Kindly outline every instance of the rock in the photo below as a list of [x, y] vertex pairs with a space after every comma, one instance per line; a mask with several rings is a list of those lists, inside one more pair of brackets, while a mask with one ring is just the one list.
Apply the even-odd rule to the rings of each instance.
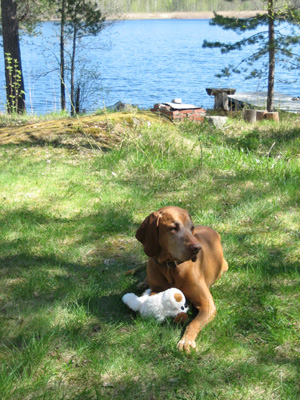
[[127, 103], [124, 103], [120, 101], [119, 101], [114, 104], [106, 107], [107, 110], [116, 111], [131, 111], [131, 110], [136, 107], [132, 105]]
[[226, 123], [228, 118], [223, 116], [208, 116], [204, 118], [208, 121], [208, 122], [212, 124], [218, 129], [222, 129], [225, 124]]

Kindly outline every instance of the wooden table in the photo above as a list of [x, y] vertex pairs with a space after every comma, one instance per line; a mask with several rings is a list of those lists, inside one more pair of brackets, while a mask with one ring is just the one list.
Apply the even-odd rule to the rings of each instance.
[[211, 96], [213, 95], [214, 97], [214, 108], [215, 110], [220, 109], [227, 111], [229, 111], [229, 108], [228, 95], [232, 95], [236, 93], [236, 89], [230, 88], [206, 88], [206, 90], [207, 94]]

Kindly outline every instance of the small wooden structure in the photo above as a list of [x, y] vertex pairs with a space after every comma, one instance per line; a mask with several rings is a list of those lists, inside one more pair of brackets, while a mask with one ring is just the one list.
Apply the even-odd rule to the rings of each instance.
[[257, 118], [256, 117], [256, 110], [250, 109], [244, 109], [243, 114], [244, 121], [245, 120], [251, 123], [252, 123], [256, 122]]
[[274, 121], [278, 122], [279, 120], [279, 113], [277, 112], [269, 112], [266, 110], [245, 109], [244, 109], [243, 112], [243, 118], [247, 121], [251, 123], [265, 119]]
[[229, 111], [229, 104], [228, 95], [232, 95], [236, 93], [236, 89], [230, 88], [206, 88], [206, 90], [207, 94], [211, 96], [213, 95], [214, 97], [214, 109], [216, 110], [221, 109], [227, 111]]
[[185, 119], [192, 121], [203, 121], [206, 114], [206, 110], [200, 107], [194, 105], [188, 104], [182, 104], [180, 99], [176, 99], [171, 102], [161, 103], [155, 104], [151, 111], [160, 113], [167, 116], [171, 119], [177, 121], [181, 121]]

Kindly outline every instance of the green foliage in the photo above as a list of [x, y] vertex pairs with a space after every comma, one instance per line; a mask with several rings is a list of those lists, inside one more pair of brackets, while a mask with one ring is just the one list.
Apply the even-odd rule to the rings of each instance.
[[258, 131], [257, 130], [253, 130], [253, 131], [248, 132], [243, 136], [240, 137], [237, 141], [236, 145], [239, 149], [248, 151], [256, 151], [258, 148], [260, 144], [260, 136]]
[[66, 7], [65, 11], [66, 15], [66, 26], [69, 27], [69, 33], [72, 37], [75, 29], [77, 33], [77, 38], [79, 39], [85, 36], [94, 36], [98, 34], [104, 27], [105, 18], [95, 4], [90, 1], [72, 0], [66, 0]]
[[[295, 53], [295, 46], [299, 46], [300, 42], [299, 30], [300, 26], [299, 10], [294, 8], [284, 7], [277, 9], [274, 7], [272, 14], [272, 21], [275, 27], [275, 34], [274, 43], [271, 44], [268, 29], [270, 18], [269, 14], [258, 14], [254, 17], [242, 19], [231, 18], [216, 14], [211, 23], [212, 25], [219, 26], [226, 30], [231, 30], [241, 35], [260, 28], [266, 27], [266, 30], [260, 30], [256, 33], [244, 36], [239, 40], [234, 43], [214, 42], [205, 40], [203, 43], [203, 48], [219, 48], [222, 54], [227, 53], [232, 51], [239, 50], [249, 47], [254, 49], [249, 51], [250, 55], [240, 61], [238, 65], [230, 65], [222, 69], [221, 74], [216, 75], [219, 77], [224, 76], [229, 76], [233, 73], [243, 73], [246, 79], [255, 78], [263, 78], [268, 70], [269, 60], [268, 58], [270, 49], [274, 48], [276, 60], [276, 64], [281, 64], [290, 69], [298, 69], [300, 66], [300, 54]], [[290, 24], [291, 34], [283, 34], [282, 27], [287, 21]], [[260, 69], [254, 69], [253, 65], [259, 61], [261, 61]]]
[[37, 29], [38, 25], [41, 21], [49, 18], [53, 14], [54, 10], [54, 0], [37, 0], [33, 1], [21, 0], [17, 0], [17, 15], [20, 29], [28, 34], [33, 35], [37, 33]]
[[249, 30], [255, 30], [258, 26], [263, 25], [268, 25], [268, 16], [265, 14], [258, 14], [254, 17], [242, 19], [227, 17], [215, 13], [213, 19], [210, 24], [213, 26], [219, 26], [226, 30], [232, 30], [238, 33], [242, 33]]
[[18, 61], [15, 58], [14, 60], [8, 52], [5, 55], [7, 74], [8, 72], [8, 86], [6, 90], [9, 96], [8, 102], [6, 106], [9, 113], [19, 113], [19, 102], [23, 97], [25, 93], [22, 89], [22, 73], [19, 67]]

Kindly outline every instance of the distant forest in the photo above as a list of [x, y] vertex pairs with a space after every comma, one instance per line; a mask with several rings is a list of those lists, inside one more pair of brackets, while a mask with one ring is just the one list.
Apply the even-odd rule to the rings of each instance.
[[[118, 9], [122, 12], [127, 13], [137, 13], [172, 12], [184, 12], [221, 11], [238, 11], [259, 10], [264, 9], [266, 5], [266, 1], [262, 0], [183, 0], [98, 0], [97, 2], [101, 9]], [[291, 4], [296, 5], [299, 0], [274, 0], [274, 4], [279, 7], [281, 7], [287, 4]]]

